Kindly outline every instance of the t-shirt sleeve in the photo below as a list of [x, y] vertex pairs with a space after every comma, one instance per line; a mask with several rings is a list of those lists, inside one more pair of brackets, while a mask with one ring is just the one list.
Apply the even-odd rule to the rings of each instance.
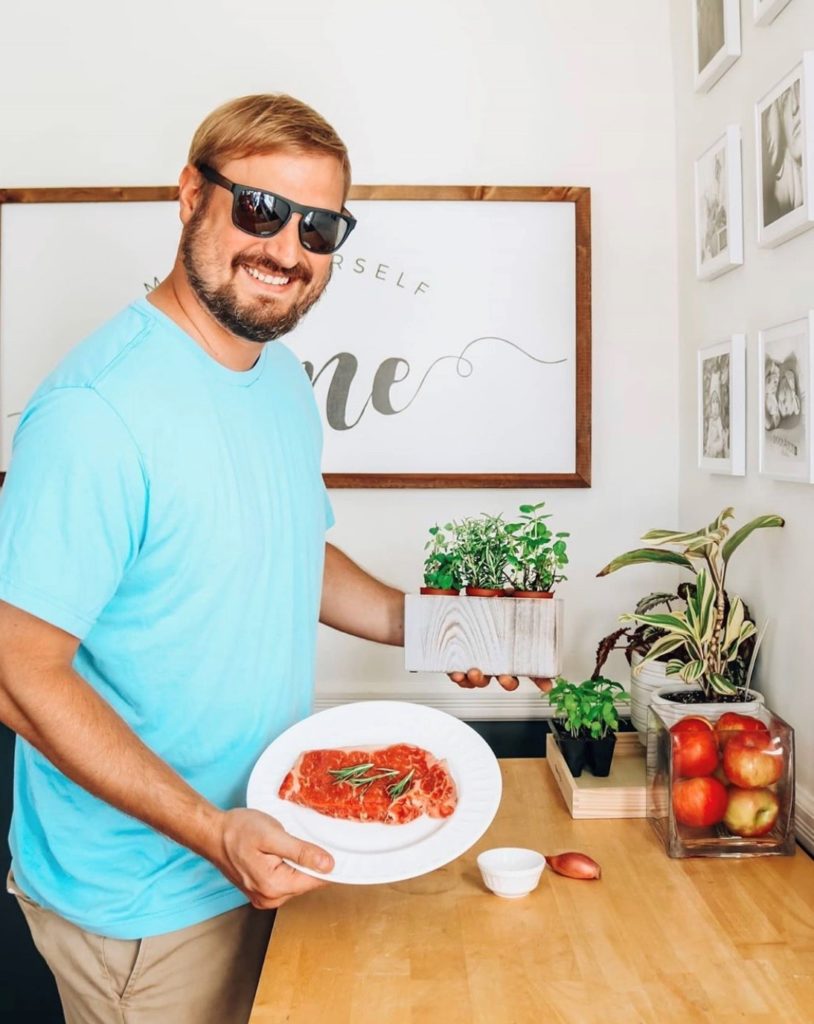
[[326, 533], [335, 523], [335, 517], [327, 488], [323, 488], [324, 493], [325, 515], [325, 525]]
[[138, 552], [144, 534], [148, 503], [148, 489], [141, 455], [123, 420], [99, 393], [90, 387], [56, 388], [34, 399], [25, 411], [15, 435], [10, 468], [0, 496], [0, 598], [82, 639], [86, 636], [116, 590]]

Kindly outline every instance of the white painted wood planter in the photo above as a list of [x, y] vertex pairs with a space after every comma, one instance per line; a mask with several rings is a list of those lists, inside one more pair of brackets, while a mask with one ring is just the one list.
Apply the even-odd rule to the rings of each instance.
[[454, 672], [476, 667], [485, 673], [553, 677], [559, 675], [563, 622], [563, 602], [555, 597], [549, 599], [423, 595], [407, 595], [405, 601], [405, 667], [409, 671]]

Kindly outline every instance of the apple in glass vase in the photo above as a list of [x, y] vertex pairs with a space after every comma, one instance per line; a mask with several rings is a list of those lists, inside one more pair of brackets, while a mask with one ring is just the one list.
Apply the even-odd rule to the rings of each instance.
[[784, 757], [782, 747], [766, 732], [745, 732], [741, 735], [734, 735], [726, 742], [723, 753], [723, 768], [728, 779], [737, 787], [744, 789], [761, 789], [772, 785], [780, 779], [784, 766]]
[[734, 786], [729, 789], [729, 798], [723, 821], [728, 830], [738, 836], [751, 838], [766, 835], [774, 826], [778, 818], [780, 809], [778, 797], [772, 790], [766, 788], [752, 789], [744, 789]]

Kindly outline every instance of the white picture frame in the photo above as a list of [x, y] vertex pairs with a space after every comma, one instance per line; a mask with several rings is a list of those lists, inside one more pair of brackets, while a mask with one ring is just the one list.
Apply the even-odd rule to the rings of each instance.
[[694, 167], [694, 181], [696, 240], [696, 276], [701, 280], [711, 280], [743, 264], [743, 218], [741, 134], [739, 125], [730, 125], [696, 161]]
[[811, 198], [814, 193], [814, 92], [814, 51], [806, 51], [799, 63], [767, 92], [755, 105], [758, 244], [762, 247], [774, 247], [814, 226], [814, 209]]
[[814, 454], [812, 450], [811, 398], [814, 393], [814, 379], [812, 353], [812, 335], [814, 328], [814, 309], [805, 317], [759, 331], [758, 350], [758, 468], [760, 474], [774, 479], [814, 484]]
[[788, 4], [791, 0], [753, 0], [753, 11], [754, 23], [757, 25], [765, 26], [773, 22], [778, 15]]
[[740, 0], [690, 0], [692, 9], [693, 63], [695, 92], [708, 92], [735, 62], [741, 54]]
[[744, 334], [738, 333], [721, 342], [703, 347], [698, 351], [697, 368], [697, 408], [698, 468], [703, 471], [734, 476], [745, 476], [746, 469], [746, 339]]

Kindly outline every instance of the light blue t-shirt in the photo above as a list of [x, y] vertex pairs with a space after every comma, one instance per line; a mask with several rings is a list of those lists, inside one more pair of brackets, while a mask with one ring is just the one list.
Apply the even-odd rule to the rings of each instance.
[[[314, 660], [326, 530], [333, 520], [320, 472], [322, 430], [310, 383], [295, 355], [279, 341], [266, 344], [252, 370], [233, 372], [218, 363], [147, 300], [138, 300], [75, 349], [36, 391], [17, 428], [11, 465], [0, 499], [0, 598], [80, 638], [74, 667], [153, 750], [203, 795], [222, 809], [245, 805], [246, 779], [266, 744], [312, 709]], [[30, 897], [83, 928], [116, 938], [138, 938], [186, 927], [247, 902], [209, 862], [89, 794], [18, 737], [11, 842], [15, 879]]]

